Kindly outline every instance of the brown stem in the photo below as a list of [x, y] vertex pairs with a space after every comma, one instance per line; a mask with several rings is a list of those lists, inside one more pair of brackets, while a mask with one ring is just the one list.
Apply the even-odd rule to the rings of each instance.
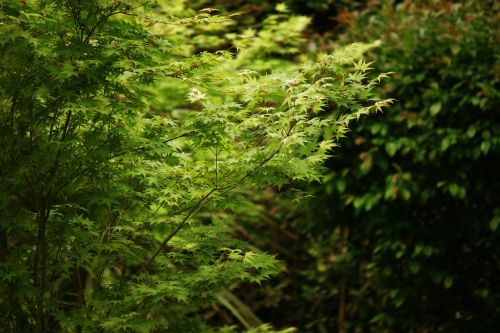
[[345, 315], [346, 295], [346, 288], [344, 284], [340, 287], [339, 295], [339, 299], [338, 318], [338, 332], [341, 333], [346, 333], [345, 321], [346, 321]]
[[14, 115], [17, 103], [18, 100], [21, 93], [21, 87], [23, 86], [24, 80], [25, 79], [21, 79], [21, 72], [19, 72], [18, 77], [17, 79], [19, 83], [16, 89], [16, 91], [13, 97], [10, 110], [9, 113], [8, 118], [10, 122], [10, 128], [12, 131], [14, 124]]
[[86, 37], [83, 41], [83, 43], [87, 43], [93, 35], [96, 29], [102, 24], [109, 18], [114, 15], [118, 14], [123, 12], [121, 12], [117, 11], [120, 5], [119, 1], [110, 11], [102, 15], [102, 16], [97, 19], [97, 23], [91, 28]]
[[50, 209], [45, 209], [44, 205], [42, 204], [38, 211], [37, 217], [38, 227], [38, 232], [37, 243], [35, 253], [34, 278], [35, 285], [38, 291], [35, 308], [36, 330], [37, 333], [43, 333], [47, 332], [44, 304], [44, 297], [47, 290], [46, 280], [47, 268], [47, 253], [46, 230], [47, 221], [50, 213]]
[[[341, 282], [339, 293], [339, 298], [338, 321], [338, 333], [347, 333], [346, 326], [346, 302], [347, 286], [347, 282], [343, 279]], [[342, 255], [345, 256], [349, 250], [347, 245], [349, 230], [347, 226], [343, 226], [340, 231], [344, 243], [341, 250]]]
[[0, 263], [4, 261], [7, 256], [8, 251], [7, 240], [7, 235], [6, 233], [0, 225]]

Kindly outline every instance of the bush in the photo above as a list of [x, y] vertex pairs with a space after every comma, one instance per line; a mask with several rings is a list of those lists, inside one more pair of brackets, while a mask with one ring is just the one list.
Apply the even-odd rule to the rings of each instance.
[[[329, 268], [320, 274], [326, 280], [346, 287], [346, 321], [351, 330], [372, 331], [492, 332], [500, 329], [500, 280], [497, 273], [500, 262], [497, 246], [500, 240], [500, 182], [498, 170], [500, 160], [499, 75], [499, 50], [496, 29], [499, 17], [486, 1], [464, 1], [460, 3], [407, 1], [398, 5], [388, 4], [376, 11], [365, 12], [352, 23], [345, 40], [365, 40], [382, 39], [384, 47], [374, 51], [375, 69], [395, 71], [394, 79], [380, 88], [380, 95], [389, 95], [399, 101], [382, 115], [363, 120], [343, 143], [338, 155], [328, 163], [331, 171], [324, 186], [317, 194], [320, 201], [315, 220], [336, 235], [330, 240], [341, 244], [337, 259], [330, 260], [332, 253], [324, 243], [314, 245], [316, 258]], [[325, 237], [325, 231], [318, 231], [317, 237]]]
[[260, 247], [275, 250], [284, 262], [282, 279], [266, 285], [268, 302], [246, 300], [254, 303], [258, 314], [276, 324], [293, 323], [305, 332], [493, 332], [500, 329], [500, 290], [498, 245], [500, 240], [500, 185], [498, 167], [500, 160], [499, 76], [498, 5], [492, 1], [464, 1], [452, 4], [444, 1], [407, 1], [397, 5], [390, 1], [365, 11], [346, 23], [342, 42], [382, 40], [383, 47], [374, 50], [370, 57], [377, 60], [370, 66], [381, 72], [393, 71], [393, 78], [380, 86], [379, 95], [395, 97], [399, 102], [382, 114], [365, 119], [356, 125], [328, 165], [330, 170], [321, 186], [316, 186], [315, 198], [301, 208], [292, 208], [288, 200], [280, 204], [262, 203], [274, 216], [247, 223], [245, 229]]

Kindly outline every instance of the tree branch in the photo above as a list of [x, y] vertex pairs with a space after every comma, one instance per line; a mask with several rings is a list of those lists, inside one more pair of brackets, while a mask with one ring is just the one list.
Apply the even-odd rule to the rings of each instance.
[[175, 236], [186, 223], [189, 219], [191, 217], [200, 209], [201, 209], [208, 200], [207, 200], [213, 192], [214, 193], [218, 188], [214, 188], [206, 194], [193, 206], [189, 212], [182, 221], [164, 240], [158, 249], [152, 257], [148, 262], [146, 266], [150, 266], [155, 259], [160, 253], [171, 239]]

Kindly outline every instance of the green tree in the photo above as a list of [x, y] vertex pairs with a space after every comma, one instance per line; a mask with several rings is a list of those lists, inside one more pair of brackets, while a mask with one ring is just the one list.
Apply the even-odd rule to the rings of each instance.
[[[379, 79], [367, 79], [362, 53], [371, 47], [357, 44], [337, 53], [293, 61], [278, 71], [249, 69], [251, 53], [235, 55], [234, 49], [258, 50], [263, 37], [233, 36], [232, 49], [209, 52], [199, 50], [199, 40], [211, 40], [209, 31], [230, 23], [230, 18], [211, 14], [210, 9], [195, 14], [180, 1], [154, 6], [145, 1], [64, 1], [2, 1], [0, 5], [0, 134], [0, 198], [0, 316], [3, 331], [70, 332], [121, 331], [201, 332], [209, 329], [198, 311], [212, 304], [218, 291], [238, 281], [260, 282], [276, 271], [276, 259], [230, 236], [229, 224], [248, 198], [248, 192], [281, 185], [292, 179], [314, 180], [319, 178], [321, 166], [338, 137], [345, 133], [349, 121], [387, 105], [390, 101], [372, 101], [370, 92]], [[342, 113], [335, 117], [322, 114], [327, 105], [336, 107]]]

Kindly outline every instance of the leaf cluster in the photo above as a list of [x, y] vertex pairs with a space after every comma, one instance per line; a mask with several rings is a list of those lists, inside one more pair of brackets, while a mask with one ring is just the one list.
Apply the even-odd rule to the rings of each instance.
[[[234, 38], [230, 50], [203, 51], [194, 37], [220, 30], [220, 21], [230, 24], [232, 18], [206, 10], [196, 14], [181, 1], [154, 5], [133, 1], [3, 1], [0, 7], [0, 81], [5, 82], [0, 89], [1, 204], [0, 209], [0, 310], [3, 329], [10, 331], [200, 332], [210, 330], [199, 312], [213, 304], [219, 291], [242, 281], [261, 282], [276, 272], [276, 259], [231, 236], [228, 227], [237, 216], [242, 203], [249, 199], [248, 192], [281, 186], [295, 179], [308, 181], [320, 179], [322, 165], [351, 121], [389, 104], [392, 100], [372, 100], [371, 91], [379, 80], [367, 76], [361, 54], [373, 46], [358, 44], [333, 54], [299, 58], [300, 33], [308, 21], [301, 17], [272, 17], [240, 53], [243, 37]], [[297, 58], [274, 70], [255, 62], [252, 55], [276, 53], [280, 46]], [[338, 115], [325, 115], [326, 108], [338, 109]]]

